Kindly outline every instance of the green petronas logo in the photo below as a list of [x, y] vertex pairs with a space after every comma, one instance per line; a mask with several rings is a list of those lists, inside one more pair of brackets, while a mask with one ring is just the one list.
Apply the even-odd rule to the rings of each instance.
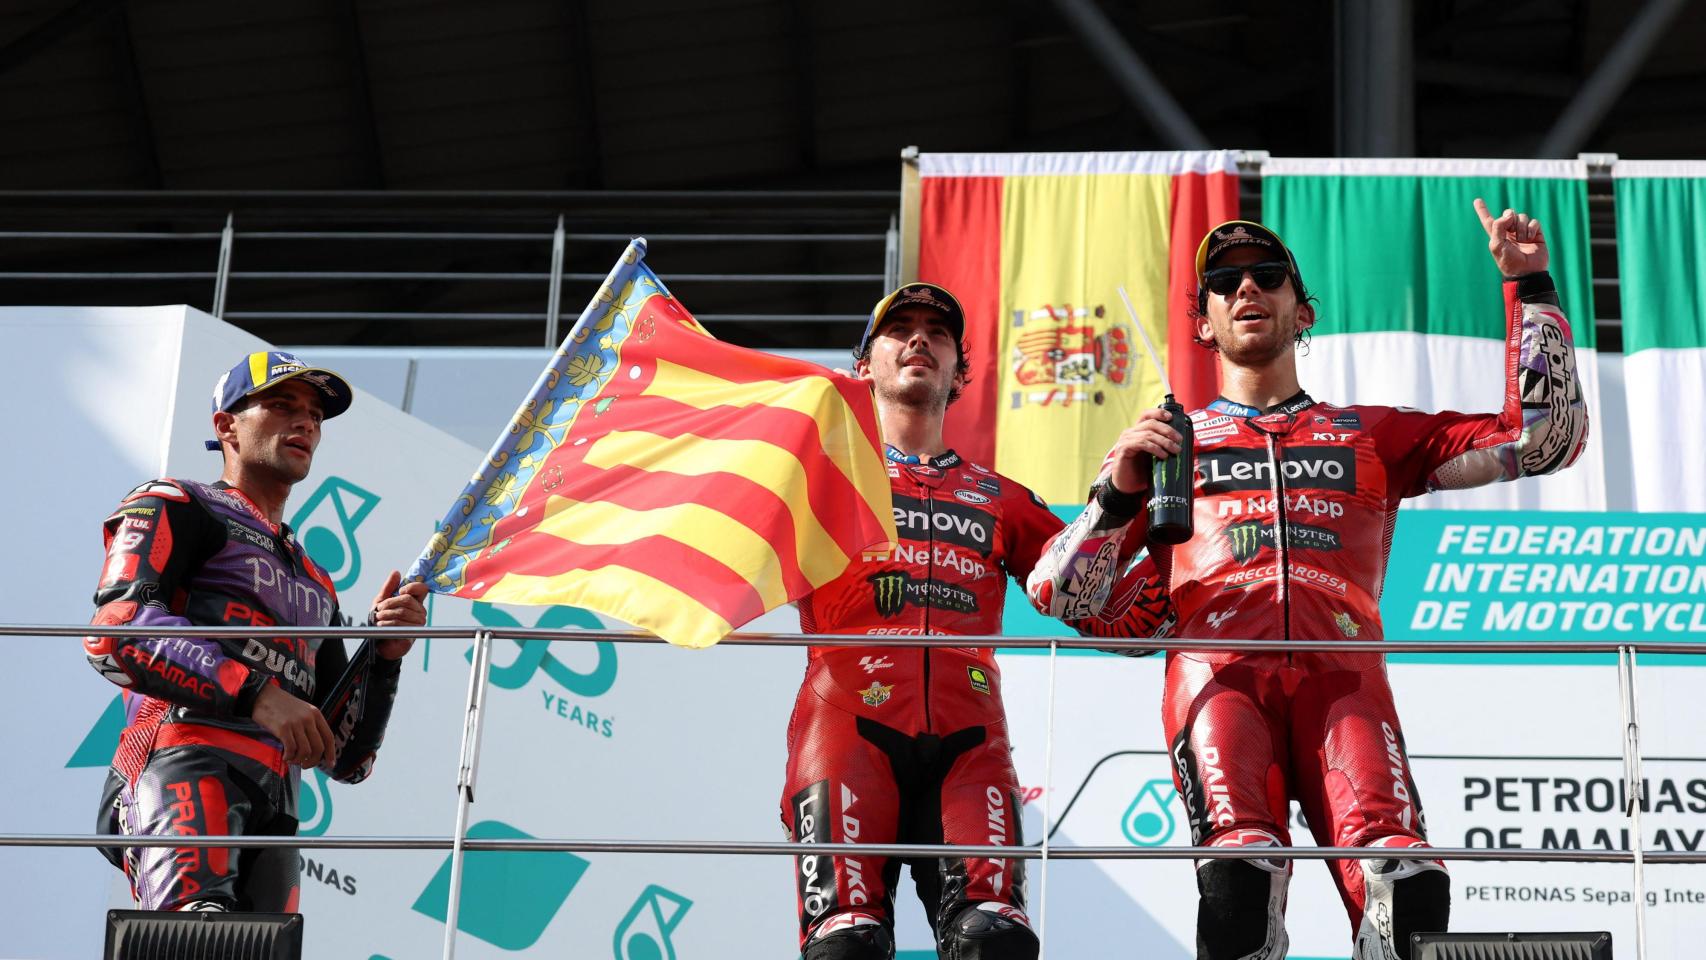
[[1151, 847], [1163, 845], [1174, 834], [1176, 823], [1171, 807], [1178, 794], [1169, 779], [1153, 779], [1142, 786], [1122, 817], [1122, 832], [1129, 842], [1137, 846]]
[[361, 572], [361, 556], [356, 530], [381, 500], [379, 496], [337, 476], [330, 476], [311, 493], [290, 521], [308, 555], [327, 572], [337, 590], [345, 590], [357, 583]]

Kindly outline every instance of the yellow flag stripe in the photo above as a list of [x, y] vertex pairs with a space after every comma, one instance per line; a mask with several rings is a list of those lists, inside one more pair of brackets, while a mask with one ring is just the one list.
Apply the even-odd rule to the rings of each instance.
[[[760, 405], [783, 408], [806, 414], [816, 420], [822, 450], [844, 475], [881, 522], [889, 548], [897, 541], [890, 509], [890, 484], [881, 450], [881, 437], [869, 438], [834, 385], [824, 376], [789, 381], [767, 380], [738, 383], [660, 358], [646, 394], [668, 398], [700, 410], [716, 406], [747, 406]], [[812, 583], [825, 582], [812, 575]]]
[[758, 593], [767, 611], [789, 601], [780, 560], [766, 539], [726, 513], [698, 503], [684, 503], [638, 511], [609, 502], [576, 500], [553, 496], [548, 498], [545, 515], [533, 532], [585, 545], [625, 545], [653, 535], [669, 538], [719, 560], [743, 577]]
[[499, 603], [575, 605], [609, 615], [649, 630], [673, 644], [696, 649], [710, 646], [734, 629], [731, 624], [690, 595], [668, 583], [621, 566], [608, 566], [589, 570], [575, 570], [557, 576], [545, 577], [508, 573], [482, 595], [485, 601]]
[[[778, 494], [792, 517], [796, 552], [801, 571], [815, 588], [828, 582], [844, 571], [849, 557], [819, 522], [806, 495], [806, 471], [794, 452], [764, 441], [708, 438], [694, 435], [666, 437], [644, 431], [612, 431], [594, 442], [584, 458], [589, 465], [606, 468], [620, 465], [696, 477], [725, 472], [738, 475]], [[738, 544], [719, 533], [670, 528], [667, 535], [687, 543], [741, 571], [743, 565], [730, 559]], [[624, 511], [626, 518], [616, 522], [625, 526], [651, 523], [641, 516], [669, 511]], [[766, 543], [765, 551], [774, 563], [774, 553]]]
[[[1152, 340], [1165, 352], [1172, 176], [1150, 174], [1088, 176], [1027, 176], [1007, 179], [1002, 196], [1001, 291], [998, 316], [1002, 317], [997, 389], [995, 467], [1054, 503], [1080, 503], [1109, 442], [1161, 396], [1158, 382], [1134, 330], [1125, 329], [1126, 365], [1124, 382], [1117, 382], [1096, 366], [1095, 339], [1130, 325], [1115, 288], [1125, 285]], [[1051, 338], [1058, 333], [1067, 361], [1050, 354]], [[1090, 339], [1076, 331], [1086, 325], [1093, 330]]]

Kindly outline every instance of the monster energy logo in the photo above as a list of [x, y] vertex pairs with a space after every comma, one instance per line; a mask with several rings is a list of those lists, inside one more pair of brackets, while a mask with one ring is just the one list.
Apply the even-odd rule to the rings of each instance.
[[943, 609], [963, 613], [975, 612], [978, 608], [975, 595], [963, 588], [927, 579], [914, 579], [904, 571], [892, 571], [873, 575], [868, 578], [873, 588], [873, 600], [879, 614], [886, 618], [896, 616], [907, 606]]
[[[1273, 524], [1257, 520], [1251, 520], [1228, 526], [1224, 531], [1235, 559], [1240, 562], [1248, 562], [1264, 547], [1274, 547], [1276, 542]], [[1298, 523], [1287, 524], [1287, 543], [1290, 548], [1332, 551], [1340, 549], [1341, 543], [1337, 534], [1329, 529]]]
[[1152, 473], [1152, 486], [1158, 491], [1169, 487], [1178, 481], [1185, 457], [1181, 454], [1162, 459], [1158, 459], [1154, 461]]

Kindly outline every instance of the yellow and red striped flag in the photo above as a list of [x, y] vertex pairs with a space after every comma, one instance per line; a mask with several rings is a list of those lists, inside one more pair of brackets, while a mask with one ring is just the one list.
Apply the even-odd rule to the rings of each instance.
[[1162, 391], [1115, 291], [1125, 285], [1182, 401], [1189, 409], [1212, 401], [1218, 390], [1215, 355], [1191, 343], [1195, 249], [1208, 228], [1238, 214], [1236, 158], [1230, 150], [1147, 153], [921, 154], [919, 280], [941, 284], [955, 293], [967, 312], [965, 338], [973, 380], [946, 417], [945, 437], [962, 455], [1007, 473], [1053, 503], [1080, 503], [1109, 443], [1143, 409], [1160, 403]]
[[745, 349], [715, 340], [671, 295], [644, 262], [645, 242], [633, 240], [409, 573], [436, 591], [488, 602], [577, 605], [627, 621], [681, 646], [706, 647], [760, 614], [803, 596], [833, 579], [865, 551], [896, 542], [880, 433], [868, 385], [809, 363]]

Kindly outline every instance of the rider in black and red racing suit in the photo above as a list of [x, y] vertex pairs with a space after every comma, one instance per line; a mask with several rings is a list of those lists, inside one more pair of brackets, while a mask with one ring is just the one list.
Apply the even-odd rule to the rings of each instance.
[[[296, 833], [300, 767], [285, 764], [281, 742], [250, 718], [257, 696], [268, 683], [320, 706], [334, 735], [337, 756], [325, 771], [342, 782], [357, 783], [370, 773], [397, 692], [400, 660], [363, 655], [352, 671], [342, 640], [276, 639], [115, 638], [93, 635], [84, 643], [91, 666], [122, 689], [126, 723], [106, 784], [96, 829], [115, 835], [221, 835], [292, 836]], [[306, 555], [288, 526], [272, 524], [236, 487], [159, 479], [136, 488], [104, 523], [107, 560], [95, 597], [94, 626], [347, 626], [329, 576]], [[291, 848], [128, 847], [102, 850], [127, 876], [142, 909], [230, 909], [294, 912], [298, 896], [298, 854]]]

